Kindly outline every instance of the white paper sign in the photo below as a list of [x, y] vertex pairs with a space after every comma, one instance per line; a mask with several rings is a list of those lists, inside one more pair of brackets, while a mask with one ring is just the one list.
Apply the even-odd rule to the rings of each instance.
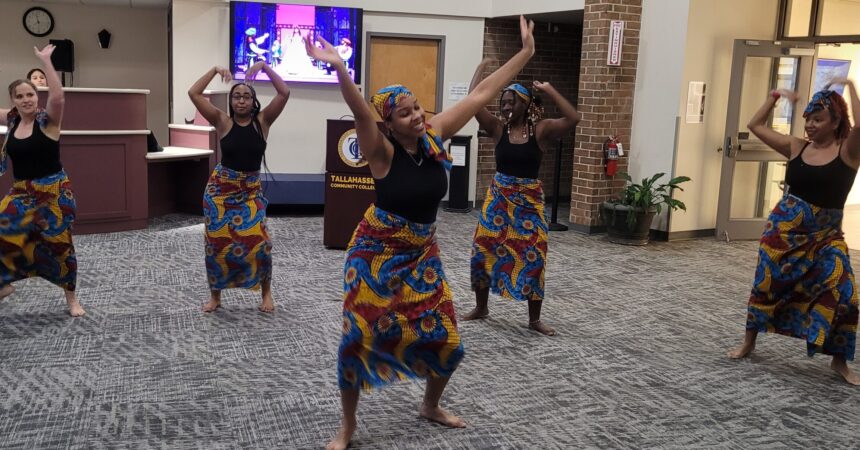
[[466, 155], [466, 147], [459, 145], [452, 145], [448, 148], [453, 160], [452, 163], [453, 166], [466, 166], [466, 161], [465, 157]]
[[468, 93], [468, 84], [464, 82], [452, 82], [449, 88], [449, 100], [456, 101], [461, 99], [465, 97]]
[[702, 123], [704, 122], [706, 82], [694, 81], [689, 82], [686, 115], [686, 123]]
[[607, 54], [607, 65], [612, 66], [620, 66], [621, 64], [623, 37], [624, 21], [618, 20], [611, 20], [610, 25], [609, 44]]

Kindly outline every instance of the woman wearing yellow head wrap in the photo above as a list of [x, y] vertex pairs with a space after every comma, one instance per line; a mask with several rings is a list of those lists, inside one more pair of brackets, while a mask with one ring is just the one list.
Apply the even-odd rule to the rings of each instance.
[[[481, 108], [476, 117], [480, 125], [494, 140], [497, 172], [487, 192], [473, 239], [471, 270], [472, 287], [476, 295], [476, 307], [463, 320], [487, 318], [489, 292], [519, 301], [528, 301], [529, 327], [545, 335], [555, 335], [555, 330], [540, 321], [544, 292], [544, 273], [547, 250], [547, 222], [545, 215], [543, 189], [538, 174], [544, 149], [573, 130], [581, 118], [577, 110], [550, 83], [534, 81], [532, 88], [549, 96], [557, 105], [562, 117], [555, 119], [543, 119], [539, 98], [521, 84], [511, 84], [502, 91], [499, 100], [500, 118], [493, 115], [485, 108]], [[477, 69], [471, 85], [476, 86], [488, 62], [484, 59]]]
[[356, 427], [356, 411], [360, 387], [368, 389], [399, 379], [419, 377], [428, 379], [420, 414], [427, 419], [452, 427], [465, 427], [463, 420], [439, 408], [439, 401], [448, 380], [463, 356], [451, 295], [441, 264], [435, 238], [435, 216], [439, 203], [447, 190], [446, 168], [450, 167], [450, 161], [441, 143], [457, 132], [522, 69], [534, 53], [533, 25], [520, 18], [523, 48], [505, 64], [481, 83], [465, 98], [452, 107], [425, 121], [423, 110], [414, 96], [403, 86], [395, 85], [382, 89], [371, 102], [384, 123], [385, 133], [379, 130], [375, 115], [352, 80], [337, 51], [331, 44], [321, 39], [322, 49], [306, 41], [307, 52], [312, 58], [326, 62], [336, 68], [343, 96], [355, 118], [359, 145], [374, 178], [377, 198], [357, 227], [347, 250], [344, 283], [344, 326], [338, 361], [338, 374], [344, 415], [340, 431], [328, 446], [329, 450], [346, 448]]

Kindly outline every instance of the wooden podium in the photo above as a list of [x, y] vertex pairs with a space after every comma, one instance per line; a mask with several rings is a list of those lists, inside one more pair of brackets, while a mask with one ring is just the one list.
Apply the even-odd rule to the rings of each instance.
[[359, 151], [357, 138], [354, 128], [354, 120], [328, 120], [326, 135], [326, 169], [323, 241], [325, 247], [344, 249], [348, 244], [354, 230], [368, 207], [376, 198], [373, 179], [366, 161]]

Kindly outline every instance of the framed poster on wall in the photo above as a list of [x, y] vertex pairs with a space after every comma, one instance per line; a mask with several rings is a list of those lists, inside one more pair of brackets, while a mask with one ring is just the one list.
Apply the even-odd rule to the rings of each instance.
[[[835, 77], [848, 77], [851, 61], [849, 60], [829, 59], [821, 58], [816, 61], [814, 86], [812, 92], [817, 92], [821, 90]], [[832, 89], [841, 95], [844, 95], [844, 85], [834, 85]]]

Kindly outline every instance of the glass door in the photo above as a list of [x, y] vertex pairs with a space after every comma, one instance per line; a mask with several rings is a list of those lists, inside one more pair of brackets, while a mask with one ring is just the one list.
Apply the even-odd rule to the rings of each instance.
[[776, 42], [745, 40], [736, 40], [734, 45], [726, 127], [722, 146], [716, 150], [723, 154], [717, 218], [717, 237], [724, 239], [757, 239], [761, 236], [768, 214], [783, 194], [786, 158], [763, 143], [748, 130], [746, 125], [774, 88], [783, 88], [798, 91], [801, 100], [793, 105], [782, 98], [777, 103], [767, 123], [780, 133], [802, 136], [804, 120], [801, 114], [809, 97], [815, 48], [813, 44], [802, 42]]

